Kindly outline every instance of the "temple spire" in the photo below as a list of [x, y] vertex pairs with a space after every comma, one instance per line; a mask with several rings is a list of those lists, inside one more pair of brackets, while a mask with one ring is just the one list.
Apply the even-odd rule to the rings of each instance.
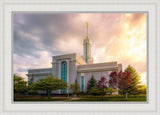
[[91, 64], [93, 63], [93, 58], [91, 56], [91, 42], [88, 36], [88, 25], [89, 25], [87, 21], [86, 23], [87, 31], [87, 35], [83, 42], [83, 50], [84, 54], [83, 52], [83, 58], [86, 63]]
[[87, 38], [88, 36], [88, 24], [89, 26], [88, 22], [86, 22], [87, 30]]

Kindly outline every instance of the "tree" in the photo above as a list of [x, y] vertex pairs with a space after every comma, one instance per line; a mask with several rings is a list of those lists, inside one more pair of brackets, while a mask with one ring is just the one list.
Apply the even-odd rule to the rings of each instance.
[[112, 88], [117, 89], [118, 87], [118, 83], [119, 79], [118, 74], [116, 71], [114, 71], [110, 73], [109, 78], [110, 76], [109, 83], [110, 84]]
[[92, 74], [92, 77], [88, 80], [87, 87], [87, 91], [89, 92], [92, 88], [96, 87], [97, 83], [97, 81]]
[[76, 77], [75, 83], [70, 85], [70, 89], [72, 89], [74, 94], [78, 95], [80, 92], [80, 87], [77, 81], [77, 79]]
[[33, 82], [33, 75], [32, 75], [30, 80], [28, 82], [28, 86], [30, 86]]
[[125, 72], [129, 72], [131, 76], [131, 82], [128, 88], [127, 87], [127, 92], [130, 94], [138, 94], [139, 83], [140, 84], [141, 83], [140, 80], [140, 75], [136, 72], [135, 68], [129, 65], [125, 70]]
[[112, 71], [114, 72], [111, 72], [109, 76], [110, 76], [109, 84], [115, 89], [117, 89], [118, 88], [120, 93], [122, 94], [126, 93], [126, 99], [127, 97], [127, 91], [129, 90], [127, 90], [131, 82], [130, 73], [128, 72], [124, 72], [120, 71], [118, 74], [116, 71]]
[[109, 87], [107, 89], [107, 93], [113, 94], [112, 93], [112, 92], [116, 92], [117, 91], [113, 88]]
[[43, 90], [47, 92], [48, 98], [49, 100], [50, 96], [52, 90], [65, 89], [67, 87], [67, 83], [62, 81], [61, 79], [56, 78], [52, 75], [49, 76], [44, 79], [40, 79], [36, 82], [32, 83], [31, 87], [35, 90]]
[[35, 86], [34, 87], [34, 82], [31, 83], [30, 81], [28, 84], [28, 94], [31, 95], [36, 95], [37, 93], [36, 89], [37, 90], [38, 89], [34, 88]]
[[25, 81], [24, 80], [22, 77], [15, 74], [14, 75], [14, 93], [23, 94], [25, 91], [27, 87], [27, 82]]
[[34, 95], [38, 92], [37, 91], [33, 89], [33, 85], [32, 84], [34, 80], [34, 78], [32, 74], [30, 81], [29, 79], [28, 84], [28, 94]]
[[105, 77], [101, 77], [101, 78], [98, 82], [97, 86], [99, 90], [102, 97], [102, 101], [103, 100], [103, 96], [107, 93], [107, 81]]
[[118, 83], [119, 92], [122, 94], [126, 94], [126, 99], [127, 97], [128, 90], [127, 90], [131, 82], [130, 75], [130, 73], [128, 72], [119, 72], [118, 77], [119, 78]]
[[99, 91], [98, 87], [93, 87], [88, 93], [92, 95], [100, 95], [100, 89]]

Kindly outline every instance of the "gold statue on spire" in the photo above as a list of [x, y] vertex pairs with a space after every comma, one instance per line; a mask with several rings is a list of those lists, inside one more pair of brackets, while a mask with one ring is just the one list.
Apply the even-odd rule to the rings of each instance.
[[88, 22], [86, 22], [87, 28], [87, 38], [88, 36], [88, 24], [89, 26]]
[[88, 29], [88, 22], [86, 22], [87, 27]]

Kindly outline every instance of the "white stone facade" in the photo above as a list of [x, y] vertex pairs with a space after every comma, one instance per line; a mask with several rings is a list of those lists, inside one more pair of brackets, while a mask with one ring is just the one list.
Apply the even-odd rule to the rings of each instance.
[[52, 73], [52, 68], [47, 68], [43, 69], [34, 69], [28, 70], [28, 75], [27, 73], [28, 79], [28, 81], [32, 80], [30, 79], [33, 78], [33, 82], [35, 82], [39, 79], [42, 79], [46, 77], [47, 76], [51, 75]]
[[[106, 77], [107, 80], [109, 80], [109, 74], [113, 71], [119, 71], [122, 69], [122, 65], [121, 64], [117, 64], [117, 62], [99, 63], [93, 64], [89, 64], [85, 63], [85, 61], [80, 57], [76, 54], [66, 54], [68, 55], [53, 56], [52, 59], [52, 68], [42, 69], [38, 69], [28, 70], [28, 82], [33, 76], [33, 82], [37, 81], [38, 79], [42, 79], [48, 76], [48, 75], [52, 75], [57, 78], [61, 79], [61, 65], [62, 61], [66, 61], [67, 63], [67, 81], [68, 85], [75, 83], [76, 77], [79, 84], [81, 84], [81, 76], [84, 76], [84, 93], [86, 90], [88, 80], [91, 78], [92, 74], [98, 82], [98, 79], [99, 81], [101, 77]], [[61, 93], [60, 91], [56, 91], [55, 93]], [[108, 83], [107, 85], [109, 86]]]

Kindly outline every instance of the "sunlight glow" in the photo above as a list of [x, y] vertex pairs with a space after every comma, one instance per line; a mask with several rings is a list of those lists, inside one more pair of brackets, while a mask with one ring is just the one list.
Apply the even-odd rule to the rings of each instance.
[[140, 74], [141, 78], [140, 82], [141, 80], [141, 84], [146, 85], [147, 85], [146, 82], [147, 77], [146, 76], [146, 72]]

